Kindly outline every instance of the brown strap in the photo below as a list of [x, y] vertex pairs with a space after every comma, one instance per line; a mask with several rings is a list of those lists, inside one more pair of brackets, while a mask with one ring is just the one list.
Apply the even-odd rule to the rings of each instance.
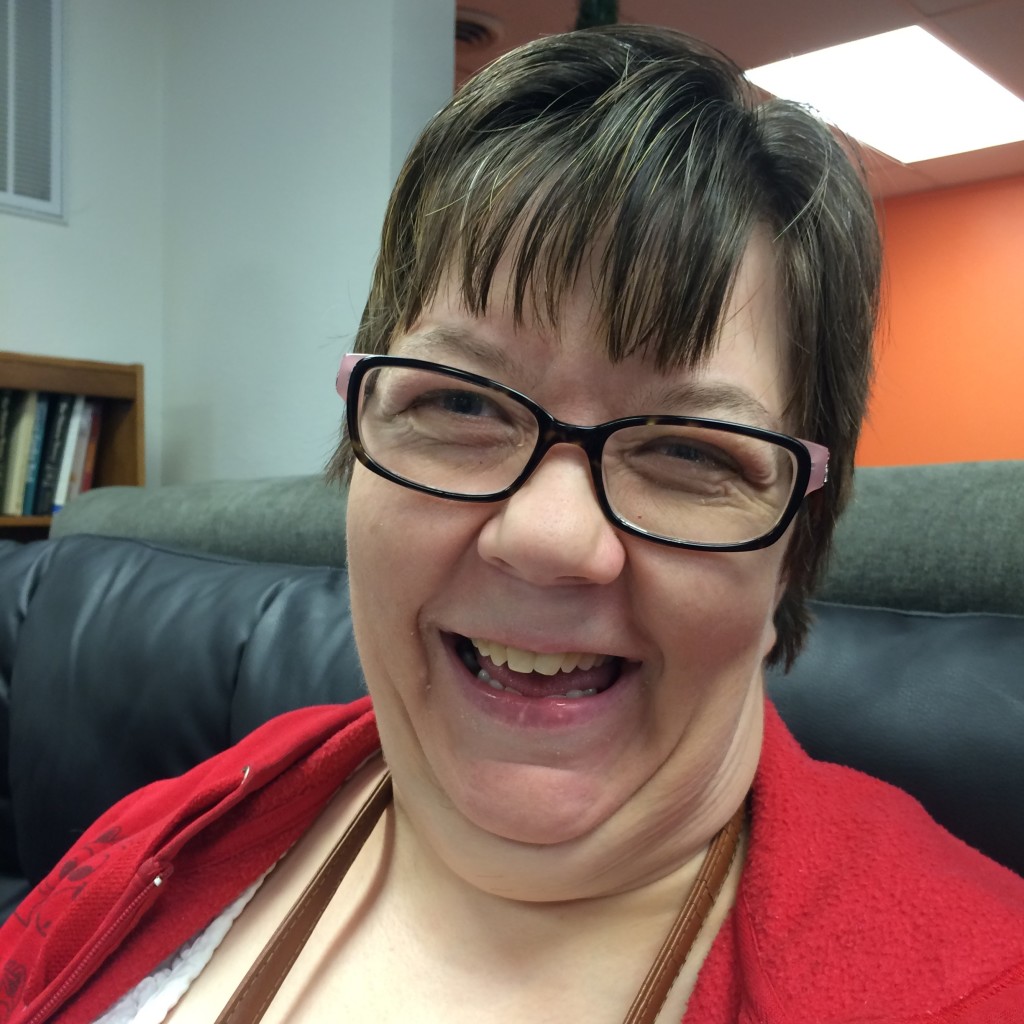
[[723, 886], [736, 852], [745, 814], [745, 804], [741, 805], [731, 820], [717, 835], [708, 849], [695, 882], [624, 1019], [624, 1024], [653, 1024], [700, 931], [703, 924]]
[[[216, 1024], [259, 1024], [340, 884], [392, 797], [391, 774], [386, 773], [254, 962], [217, 1019]], [[623, 1024], [653, 1024], [725, 880], [736, 851], [746, 809], [742, 804], [729, 823], [718, 833], [707, 852], [694, 885], [629, 1010]]]
[[385, 773], [367, 800], [264, 948], [217, 1019], [216, 1024], [255, 1024], [260, 1021], [339, 886], [391, 799], [392, 790], [390, 773]]

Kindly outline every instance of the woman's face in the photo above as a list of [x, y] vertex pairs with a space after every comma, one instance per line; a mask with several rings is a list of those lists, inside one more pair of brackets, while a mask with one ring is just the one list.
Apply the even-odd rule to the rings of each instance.
[[[762, 720], [762, 661], [774, 642], [773, 613], [781, 593], [784, 542], [753, 552], [701, 552], [661, 546], [620, 532], [601, 515], [584, 452], [565, 445], [552, 448], [524, 486], [506, 501], [480, 504], [450, 501], [405, 489], [355, 465], [349, 497], [348, 546], [355, 634], [402, 812], [448, 866], [492, 891], [543, 899], [621, 891], [696, 854], [743, 800], [758, 760]], [[658, 412], [701, 415], [783, 429], [786, 377], [775, 280], [767, 242], [756, 236], [743, 262], [719, 346], [701, 369], [660, 372], [640, 357], [613, 364], [605, 356], [591, 290], [582, 287], [567, 300], [555, 329], [529, 320], [516, 327], [509, 309], [499, 303], [507, 278], [496, 279], [487, 316], [472, 317], [452, 290], [440, 292], [409, 333], [396, 339], [391, 354], [415, 356], [484, 374], [529, 395], [560, 419], [585, 426], [629, 415]], [[580, 653], [581, 667], [554, 677], [530, 671], [538, 655], [566, 667]], [[499, 668], [486, 655], [497, 647], [510, 649], [509, 664]], [[478, 667], [519, 693], [495, 689], [475, 673]], [[693, 399], [681, 409], [678, 396], [684, 388]]]

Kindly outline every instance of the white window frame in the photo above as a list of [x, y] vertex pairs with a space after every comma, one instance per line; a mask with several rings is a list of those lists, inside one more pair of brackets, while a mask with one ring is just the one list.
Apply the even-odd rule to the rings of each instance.
[[63, 0], [49, 0], [51, 7], [50, 150], [50, 198], [46, 200], [20, 195], [13, 191], [15, 150], [14, 139], [14, 116], [16, 68], [15, 57], [15, 30], [18, 0], [0, 0], [0, 4], [7, 7], [8, 22], [7, 55], [7, 168], [3, 180], [7, 187], [0, 189], [0, 211], [15, 213], [63, 221], [63, 169], [64, 155], [63, 148], [64, 95], [63, 72]]

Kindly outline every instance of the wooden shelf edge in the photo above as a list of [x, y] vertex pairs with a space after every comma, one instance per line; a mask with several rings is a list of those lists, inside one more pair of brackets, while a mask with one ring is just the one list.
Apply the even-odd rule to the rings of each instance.
[[140, 396], [143, 370], [142, 364], [110, 363], [45, 356], [36, 356], [0, 350], [0, 368], [4, 386], [20, 390], [34, 390], [84, 394], [90, 397], [119, 399], [133, 401]]
[[17, 528], [22, 527], [29, 528], [50, 527], [52, 520], [52, 516], [14, 516], [4, 515], [0, 517], [0, 528]]

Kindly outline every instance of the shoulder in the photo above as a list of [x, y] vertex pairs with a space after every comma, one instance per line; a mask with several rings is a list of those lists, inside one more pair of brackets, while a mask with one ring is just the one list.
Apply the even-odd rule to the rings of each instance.
[[[310, 824], [333, 793], [358, 766], [379, 749], [375, 720], [367, 698], [350, 705], [306, 708], [273, 719], [235, 745], [179, 777], [155, 783], [125, 797], [96, 821], [0, 930], [0, 970], [5, 980], [7, 1008], [36, 1006], [67, 977], [89, 978], [79, 965], [101, 958], [89, 953], [98, 941], [106, 953], [117, 948], [118, 956], [89, 989], [97, 997], [97, 1012], [136, 982], [266, 871]], [[111, 921], [123, 922], [116, 937], [109, 931]], [[0, 1019], [21, 1020], [18, 1011], [5, 1017], [0, 1003]]]
[[271, 792], [280, 792], [286, 778], [301, 786], [301, 777], [311, 772], [323, 776], [325, 767], [344, 772], [370, 755], [379, 745], [374, 717], [368, 697], [350, 704], [305, 707], [274, 717], [232, 745], [201, 762], [180, 775], [155, 781], [128, 794], [97, 818], [70, 850], [68, 857], [102, 837], [114, 833], [121, 848], [132, 838], [150, 833], [166, 837], [179, 824], [220, 806], [221, 812], [229, 808], [221, 803], [228, 797], [233, 803], [260, 794], [267, 800], [269, 783], [276, 783]]
[[737, 923], [747, 930], [746, 946], [781, 998], [806, 1000], [816, 992], [824, 999], [819, 1020], [844, 1020], [843, 1014], [872, 1007], [872, 1020], [899, 1020], [926, 1012], [935, 1013], [981, 995], [987, 988], [1013, 985], [1018, 998], [1024, 999], [1024, 879], [981, 855], [937, 825], [914, 799], [890, 785], [844, 767], [813, 761], [800, 749], [769, 704], [763, 755], [752, 797], [751, 845], [737, 908]]

